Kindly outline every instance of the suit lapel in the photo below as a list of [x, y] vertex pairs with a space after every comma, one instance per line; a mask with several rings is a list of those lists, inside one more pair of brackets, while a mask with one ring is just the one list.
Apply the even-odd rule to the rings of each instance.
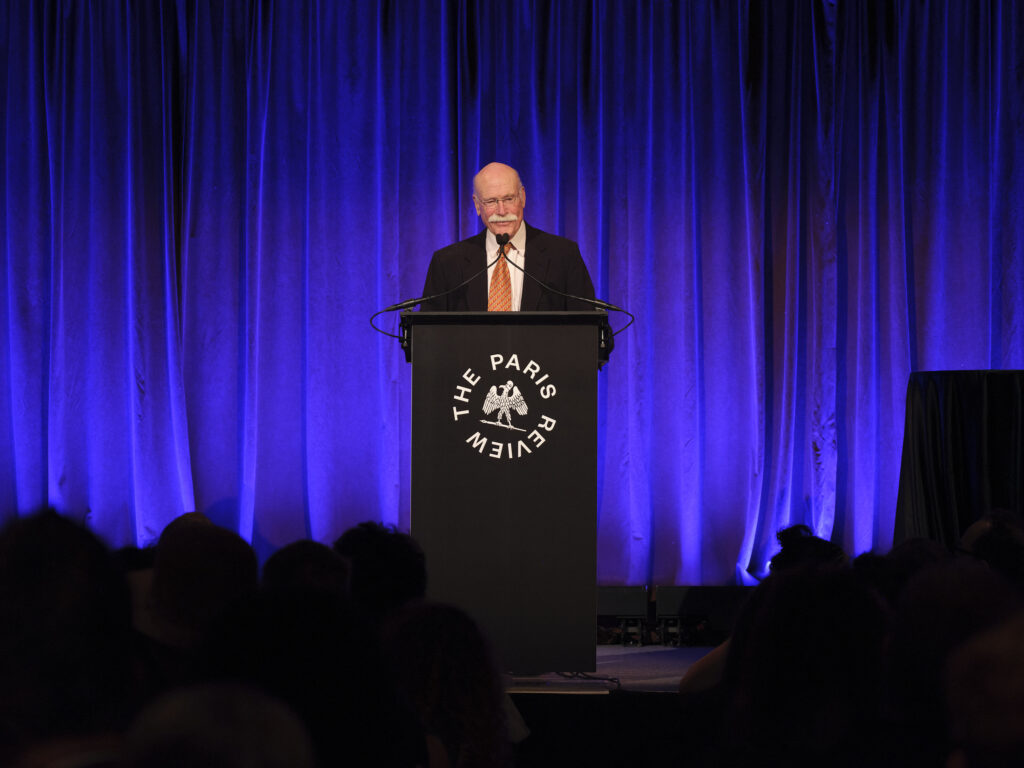
[[[463, 280], [467, 279], [487, 264], [486, 243], [486, 229], [471, 239], [470, 245], [464, 253]], [[486, 311], [488, 300], [488, 284], [486, 270], [467, 286], [467, 311]], [[481, 263], [481, 253], [484, 259]]]
[[[550, 258], [545, 246], [544, 233], [523, 223], [526, 227], [526, 258], [525, 267], [533, 277], [546, 282]], [[539, 308], [542, 292], [540, 285], [532, 278], [524, 274], [520, 311], [534, 311]]]

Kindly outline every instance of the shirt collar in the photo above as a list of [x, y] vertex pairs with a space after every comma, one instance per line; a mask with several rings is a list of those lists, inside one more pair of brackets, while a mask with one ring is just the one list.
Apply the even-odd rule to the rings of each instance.
[[[510, 244], [514, 247], [509, 257], [516, 260], [525, 253], [526, 239], [526, 225], [524, 220], [516, 233], [512, 238]], [[487, 254], [494, 254], [497, 250], [497, 242], [494, 234], [487, 228], [485, 246]]]

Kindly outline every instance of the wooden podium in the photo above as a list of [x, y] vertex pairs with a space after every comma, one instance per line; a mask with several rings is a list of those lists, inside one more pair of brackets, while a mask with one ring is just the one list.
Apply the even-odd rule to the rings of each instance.
[[412, 366], [411, 533], [426, 552], [429, 597], [464, 608], [485, 630], [504, 671], [516, 674], [595, 671], [596, 620], [597, 374], [612, 343], [605, 312], [495, 313], [406, 312], [401, 315], [402, 345]]

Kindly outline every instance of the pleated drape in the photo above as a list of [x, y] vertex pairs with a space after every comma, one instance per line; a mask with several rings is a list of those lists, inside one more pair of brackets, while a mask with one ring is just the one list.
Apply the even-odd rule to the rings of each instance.
[[251, 539], [262, 557], [298, 537], [329, 541], [360, 520], [409, 525], [409, 370], [396, 343], [366, 322], [377, 308], [419, 294], [432, 250], [479, 230], [470, 195], [474, 171], [492, 159], [517, 166], [527, 189], [526, 220], [579, 242], [599, 295], [637, 314], [599, 379], [598, 576], [604, 584], [717, 584], [751, 580], [764, 572], [780, 528], [800, 521], [854, 553], [888, 549], [893, 534], [907, 378], [915, 370], [1024, 368], [1024, 5], [1002, 1], [777, 2], [514, 0], [502, 3], [161, 0], [154, 3], [11, 0], [0, 11], [0, 253], [0, 520], [49, 504], [87, 521], [114, 546], [151, 543], [169, 519], [196, 508]]

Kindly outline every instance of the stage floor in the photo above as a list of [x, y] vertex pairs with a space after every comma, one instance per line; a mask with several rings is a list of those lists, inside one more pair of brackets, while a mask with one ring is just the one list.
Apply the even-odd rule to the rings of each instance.
[[676, 692], [680, 679], [690, 665], [710, 651], [710, 647], [679, 647], [656, 645], [639, 646], [597, 645], [597, 671], [588, 675], [553, 673], [535, 676], [517, 676], [508, 678], [507, 689], [511, 693], [605, 694], [614, 690], [638, 692]]

